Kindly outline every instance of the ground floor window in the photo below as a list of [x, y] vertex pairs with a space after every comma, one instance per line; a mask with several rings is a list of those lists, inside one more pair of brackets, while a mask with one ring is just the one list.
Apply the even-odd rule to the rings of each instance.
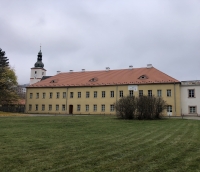
[[110, 105], [110, 111], [113, 112], [114, 110], [114, 105]]
[[105, 112], [105, 104], [102, 104], [101, 107], [101, 111], [104, 112]]
[[29, 104], [29, 111], [32, 111], [32, 106], [33, 105]]
[[60, 110], [59, 109], [59, 105], [56, 105], [56, 111]]
[[169, 105], [167, 107], [167, 112], [172, 112], [172, 107], [173, 106]]
[[77, 107], [77, 111], [80, 111], [81, 109], [81, 105], [78, 104]]
[[52, 109], [52, 105], [49, 105], [49, 111], [53, 110]]
[[35, 109], [37, 112], [38, 110], [38, 104], [36, 104]]
[[89, 105], [86, 105], [86, 111], [89, 111]]
[[65, 105], [62, 105], [62, 111], [65, 111], [66, 107], [65, 109]]
[[42, 107], [42, 111], [46, 110], [45, 109], [45, 105], [43, 103]]
[[97, 105], [94, 105], [93, 107], [93, 111], [97, 111]]
[[196, 106], [189, 106], [189, 113], [196, 113]]

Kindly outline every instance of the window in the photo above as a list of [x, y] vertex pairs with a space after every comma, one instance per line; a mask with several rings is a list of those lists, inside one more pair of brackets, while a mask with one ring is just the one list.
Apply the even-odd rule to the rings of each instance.
[[66, 98], [66, 92], [63, 92], [63, 98]]
[[56, 105], [56, 111], [60, 110], [59, 109], [59, 105]]
[[56, 94], [56, 98], [59, 98], [60, 97], [60, 93], [58, 91]]
[[44, 72], [42, 72], [42, 75], [44, 75]]
[[152, 90], [148, 90], [148, 96], [151, 97], [152, 97]]
[[38, 110], [38, 104], [36, 104], [35, 109], [37, 112]]
[[39, 93], [36, 93], [36, 99], [40, 98], [39, 97]]
[[139, 90], [139, 96], [143, 96], [143, 90]]
[[93, 111], [97, 112], [95, 111], [97, 111], [97, 106], [96, 103], [93, 107]]
[[102, 104], [101, 107], [101, 111], [104, 112], [105, 112], [105, 104]]
[[157, 95], [158, 97], [162, 97], [162, 90], [157, 90]]
[[70, 92], [70, 98], [73, 98], [73, 92]]
[[29, 104], [29, 111], [32, 111], [32, 106], [33, 105]]
[[132, 97], [133, 97], [133, 90], [129, 90], [129, 96]]
[[53, 110], [52, 109], [52, 105], [49, 105], [49, 111]]
[[171, 97], [171, 90], [169, 88], [167, 91], [167, 97]]
[[97, 91], [94, 91], [94, 98], [97, 98]]
[[46, 95], [46, 93], [43, 93], [42, 96], [43, 99], [45, 99]]
[[80, 111], [81, 109], [81, 105], [78, 104], [77, 107], [77, 111]]
[[189, 113], [196, 113], [196, 106], [189, 106]]
[[188, 92], [188, 97], [193, 98], [195, 97], [195, 90], [193, 89], [189, 89]]
[[46, 110], [45, 109], [45, 105], [43, 103], [42, 107], [42, 111]]
[[37, 71], [35, 71], [35, 74], [37, 74]]
[[51, 91], [50, 94], [50, 100], [53, 96], [53, 93]]
[[30, 99], [32, 99], [33, 95], [33, 93], [30, 93]]
[[113, 112], [114, 110], [114, 105], [110, 105], [110, 111]]
[[172, 107], [173, 106], [169, 105], [167, 107], [167, 112], [172, 112]]
[[65, 111], [65, 105], [62, 105], [62, 111]]
[[78, 98], [81, 98], [81, 92], [78, 92]]
[[105, 98], [105, 91], [102, 91], [102, 98]]
[[86, 105], [86, 111], [89, 111], [89, 105]]
[[110, 97], [114, 97], [114, 91], [110, 91]]
[[123, 97], [123, 91], [119, 91], [119, 96], [122, 97]]
[[90, 96], [90, 92], [87, 91], [86, 94], [86, 98], [89, 98]]

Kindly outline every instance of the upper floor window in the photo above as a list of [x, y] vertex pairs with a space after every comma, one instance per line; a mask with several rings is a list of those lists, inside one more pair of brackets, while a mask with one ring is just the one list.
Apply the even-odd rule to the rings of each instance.
[[129, 96], [132, 97], [133, 97], [133, 90], [129, 90]]
[[94, 98], [97, 98], [97, 91], [94, 91]]
[[42, 96], [43, 99], [45, 99], [46, 93], [43, 93]]
[[121, 91], [123, 90], [119, 91], [119, 96], [122, 97], [123, 97], [123, 91]]
[[60, 94], [58, 91], [56, 94], [56, 98], [59, 98]]
[[102, 91], [102, 98], [105, 98], [105, 91]]
[[167, 97], [171, 97], [171, 89], [168, 89], [167, 92]]
[[162, 90], [157, 90], [157, 95], [158, 97], [162, 97]]
[[63, 92], [63, 98], [66, 98], [66, 92]]
[[90, 96], [90, 92], [87, 91], [86, 94], [86, 98], [89, 98]]
[[36, 97], [38, 100], [39, 96], [39, 93], [36, 93]]
[[70, 98], [73, 98], [73, 92], [70, 92]]
[[30, 99], [34, 98], [33, 97], [33, 93], [30, 93]]
[[78, 98], [81, 98], [81, 92], [78, 92]]
[[148, 90], [148, 96], [151, 97], [152, 97], [152, 90]]
[[50, 100], [53, 96], [53, 93], [51, 91], [50, 94]]
[[114, 91], [110, 91], [110, 97], [114, 97]]
[[143, 90], [139, 90], [139, 96], [143, 96]]
[[193, 89], [189, 89], [188, 92], [188, 97], [193, 98], [195, 97], [195, 90]]

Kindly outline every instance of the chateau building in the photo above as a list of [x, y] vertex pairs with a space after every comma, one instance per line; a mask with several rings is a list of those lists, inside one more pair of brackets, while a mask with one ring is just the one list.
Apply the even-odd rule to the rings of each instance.
[[[46, 76], [46, 71], [42, 62], [42, 53], [41, 50], [38, 54], [38, 62], [36, 63], [34, 68], [31, 68], [31, 85], [27, 87], [26, 102], [26, 113], [42, 113], [46, 114], [50, 113], [55, 114], [116, 114], [114, 105], [121, 97], [129, 95], [132, 96], [139, 96], [146, 95], [151, 96], [153, 95], [162, 97], [168, 103], [167, 109], [163, 115], [180, 116], [181, 114], [180, 91], [180, 82], [155, 68], [151, 65], [147, 65], [146, 67], [138, 68], [134, 68], [130, 65], [128, 69], [111, 70], [108, 66], [106, 70], [98, 71], [88, 71], [84, 70], [77, 72], [71, 70], [68, 72], [60, 72], [54, 76], [45, 78], [41, 80], [42, 76]], [[37, 76], [34, 78], [35, 71]]]

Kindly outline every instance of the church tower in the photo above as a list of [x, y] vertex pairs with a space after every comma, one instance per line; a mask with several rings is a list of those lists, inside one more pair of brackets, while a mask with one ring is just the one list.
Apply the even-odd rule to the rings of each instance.
[[30, 83], [30, 85], [35, 83], [41, 80], [43, 76], [46, 76], [46, 70], [42, 67], [44, 67], [44, 65], [42, 61], [42, 56], [41, 47], [40, 45], [40, 50], [38, 54], [37, 62], [35, 64], [33, 68], [31, 68]]

